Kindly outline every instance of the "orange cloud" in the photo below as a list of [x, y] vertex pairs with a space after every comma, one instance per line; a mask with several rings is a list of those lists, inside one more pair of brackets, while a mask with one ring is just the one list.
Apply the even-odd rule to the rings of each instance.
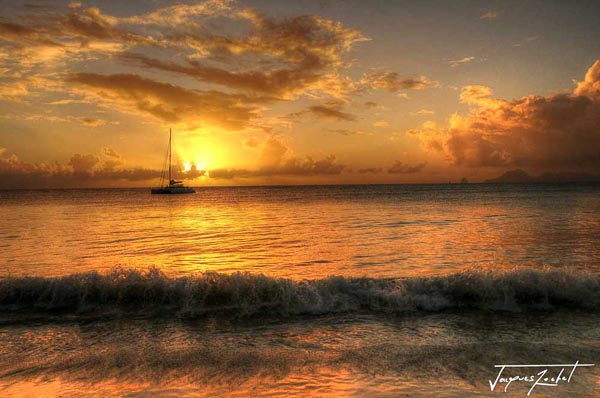
[[498, 13], [490, 11], [480, 16], [480, 19], [484, 19], [491, 20], [495, 19], [498, 17]]
[[108, 147], [103, 147], [102, 150], [103, 155], [104, 155], [111, 158], [121, 159], [121, 155], [113, 149]]
[[461, 59], [450, 61], [449, 63], [451, 67], [457, 67], [471, 62], [475, 60], [476, 58], [472, 56], [468, 56], [470, 57], [465, 57]]
[[423, 140], [435, 140], [444, 142], [438, 149], [444, 149], [455, 164], [472, 167], [524, 166], [553, 168], [596, 169], [600, 166], [600, 86], [600, 61], [596, 61], [589, 69], [583, 81], [577, 83], [577, 87], [572, 93], [543, 96], [532, 95], [509, 101], [493, 98], [491, 90], [484, 86], [466, 86], [460, 96], [461, 101], [473, 106], [469, 115], [455, 115], [451, 118], [449, 126], [443, 129], [435, 128], [428, 131], [422, 129], [416, 132]]
[[414, 113], [416, 114], [419, 115], [434, 115], [435, 113], [435, 111], [427, 109], [421, 109]]

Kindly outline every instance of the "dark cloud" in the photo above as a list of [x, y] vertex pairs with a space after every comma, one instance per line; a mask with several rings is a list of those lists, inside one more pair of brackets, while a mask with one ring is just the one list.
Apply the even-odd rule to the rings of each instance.
[[426, 166], [428, 162], [424, 162], [414, 165], [405, 164], [401, 161], [397, 161], [388, 169], [388, 173], [393, 174], [410, 174], [417, 173], [423, 170]]
[[90, 127], [95, 127], [100, 126], [106, 124], [106, 121], [102, 119], [96, 118], [84, 117], [80, 119], [83, 124], [84, 125]]
[[258, 109], [254, 100], [242, 95], [228, 94], [216, 91], [207, 91], [191, 90], [175, 85], [155, 81], [132, 74], [121, 74], [105, 75], [90, 73], [74, 73], [67, 78], [67, 82], [79, 85], [85, 93], [94, 95], [103, 100], [119, 104], [168, 122], [182, 122], [208, 123], [234, 130], [239, 130], [246, 127]]
[[356, 120], [356, 116], [349, 113], [343, 112], [336, 108], [320, 105], [312, 106], [307, 109], [309, 113], [313, 114], [313, 115], [321, 117], [337, 119], [341, 120], [350, 121]]
[[285, 99], [294, 92], [318, 80], [319, 76], [315, 73], [299, 70], [283, 70], [265, 71], [257, 70], [242, 72], [234, 72], [221, 68], [205, 65], [195, 60], [187, 60], [187, 65], [183, 65], [173, 62], [164, 62], [157, 59], [152, 59], [140, 54], [133, 54], [128, 53], [121, 55], [122, 59], [135, 62], [144, 66], [187, 75], [202, 81], [221, 85], [253, 94], [258, 94], [270, 96], [274, 99]]
[[0, 20], [0, 39], [7, 41], [18, 47], [21, 47], [27, 45], [62, 46], [59, 42], [57, 42], [52, 34], [52, 30], [44, 26], [32, 26], [20, 24], [8, 21], [4, 21]]
[[312, 115], [316, 117], [327, 118], [345, 121], [352, 121], [356, 120], [356, 116], [352, 114], [342, 111], [344, 103], [341, 101], [331, 101], [324, 104], [311, 106], [301, 111], [288, 115], [293, 118], [308, 114]]
[[461, 95], [461, 100], [475, 107], [468, 116], [454, 116], [446, 132], [445, 148], [452, 158], [455, 164], [472, 167], [487, 166], [491, 167], [508, 166], [544, 168], [600, 168], [600, 61], [596, 61], [588, 71], [583, 81], [578, 83], [577, 87], [571, 94], [555, 94], [547, 96], [529, 96], [509, 101], [493, 98], [490, 88], [479, 86], [470, 86], [465, 88]]
[[70, 160], [69, 164], [73, 169], [74, 173], [90, 173], [93, 167], [99, 162], [99, 158], [95, 156], [90, 154], [86, 155], [75, 154]]
[[374, 71], [364, 75], [361, 80], [362, 84], [375, 89], [385, 90], [394, 93], [401, 90], [420, 90], [437, 85], [437, 83], [430, 80], [426, 76], [414, 77], [402, 77], [396, 72], [386, 71], [388, 72]]

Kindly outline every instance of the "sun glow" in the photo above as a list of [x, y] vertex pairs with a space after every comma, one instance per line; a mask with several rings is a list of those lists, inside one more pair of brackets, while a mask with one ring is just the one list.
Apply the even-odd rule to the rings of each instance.
[[[213, 168], [228, 167], [228, 164], [222, 164], [222, 159], [232, 158], [226, 151], [236, 142], [235, 138], [231, 141], [223, 140], [221, 136], [217, 135], [216, 139], [213, 135], [208, 135], [203, 132], [195, 132], [187, 133], [180, 138], [175, 149], [177, 153], [177, 157], [182, 160], [182, 166], [184, 171], [188, 172], [195, 166], [197, 170], [205, 170], [209, 167]], [[239, 155], [234, 157], [239, 160]]]

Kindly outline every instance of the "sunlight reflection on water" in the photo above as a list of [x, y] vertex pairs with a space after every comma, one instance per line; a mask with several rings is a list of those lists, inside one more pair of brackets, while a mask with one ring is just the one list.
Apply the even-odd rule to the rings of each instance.
[[597, 237], [600, 232], [600, 185], [588, 184], [556, 185], [469, 185], [201, 188], [196, 195], [168, 196], [151, 195], [143, 190], [0, 191], [0, 244], [3, 254], [0, 264], [0, 275], [30, 275], [51, 276], [91, 270], [105, 270], [117, 265], [142, 268], [155, 265], [172, 276], [207, 270], [230, 272], [242, 270], [295, 278], [316, 278], [332, 274], [379, 277], [443, 273], [467, 266], [529, 264], [569, 265], [596, 271], [600, 268], [600, 248]]

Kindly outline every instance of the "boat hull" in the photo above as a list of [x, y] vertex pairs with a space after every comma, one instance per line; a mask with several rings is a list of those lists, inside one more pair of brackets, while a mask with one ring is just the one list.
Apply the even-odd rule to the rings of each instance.
[[151, 194], [188, 194], [195, 193], [194, 189], [190, 187], [163, 187], [159, 188], [152, 188], [151, 190]]

